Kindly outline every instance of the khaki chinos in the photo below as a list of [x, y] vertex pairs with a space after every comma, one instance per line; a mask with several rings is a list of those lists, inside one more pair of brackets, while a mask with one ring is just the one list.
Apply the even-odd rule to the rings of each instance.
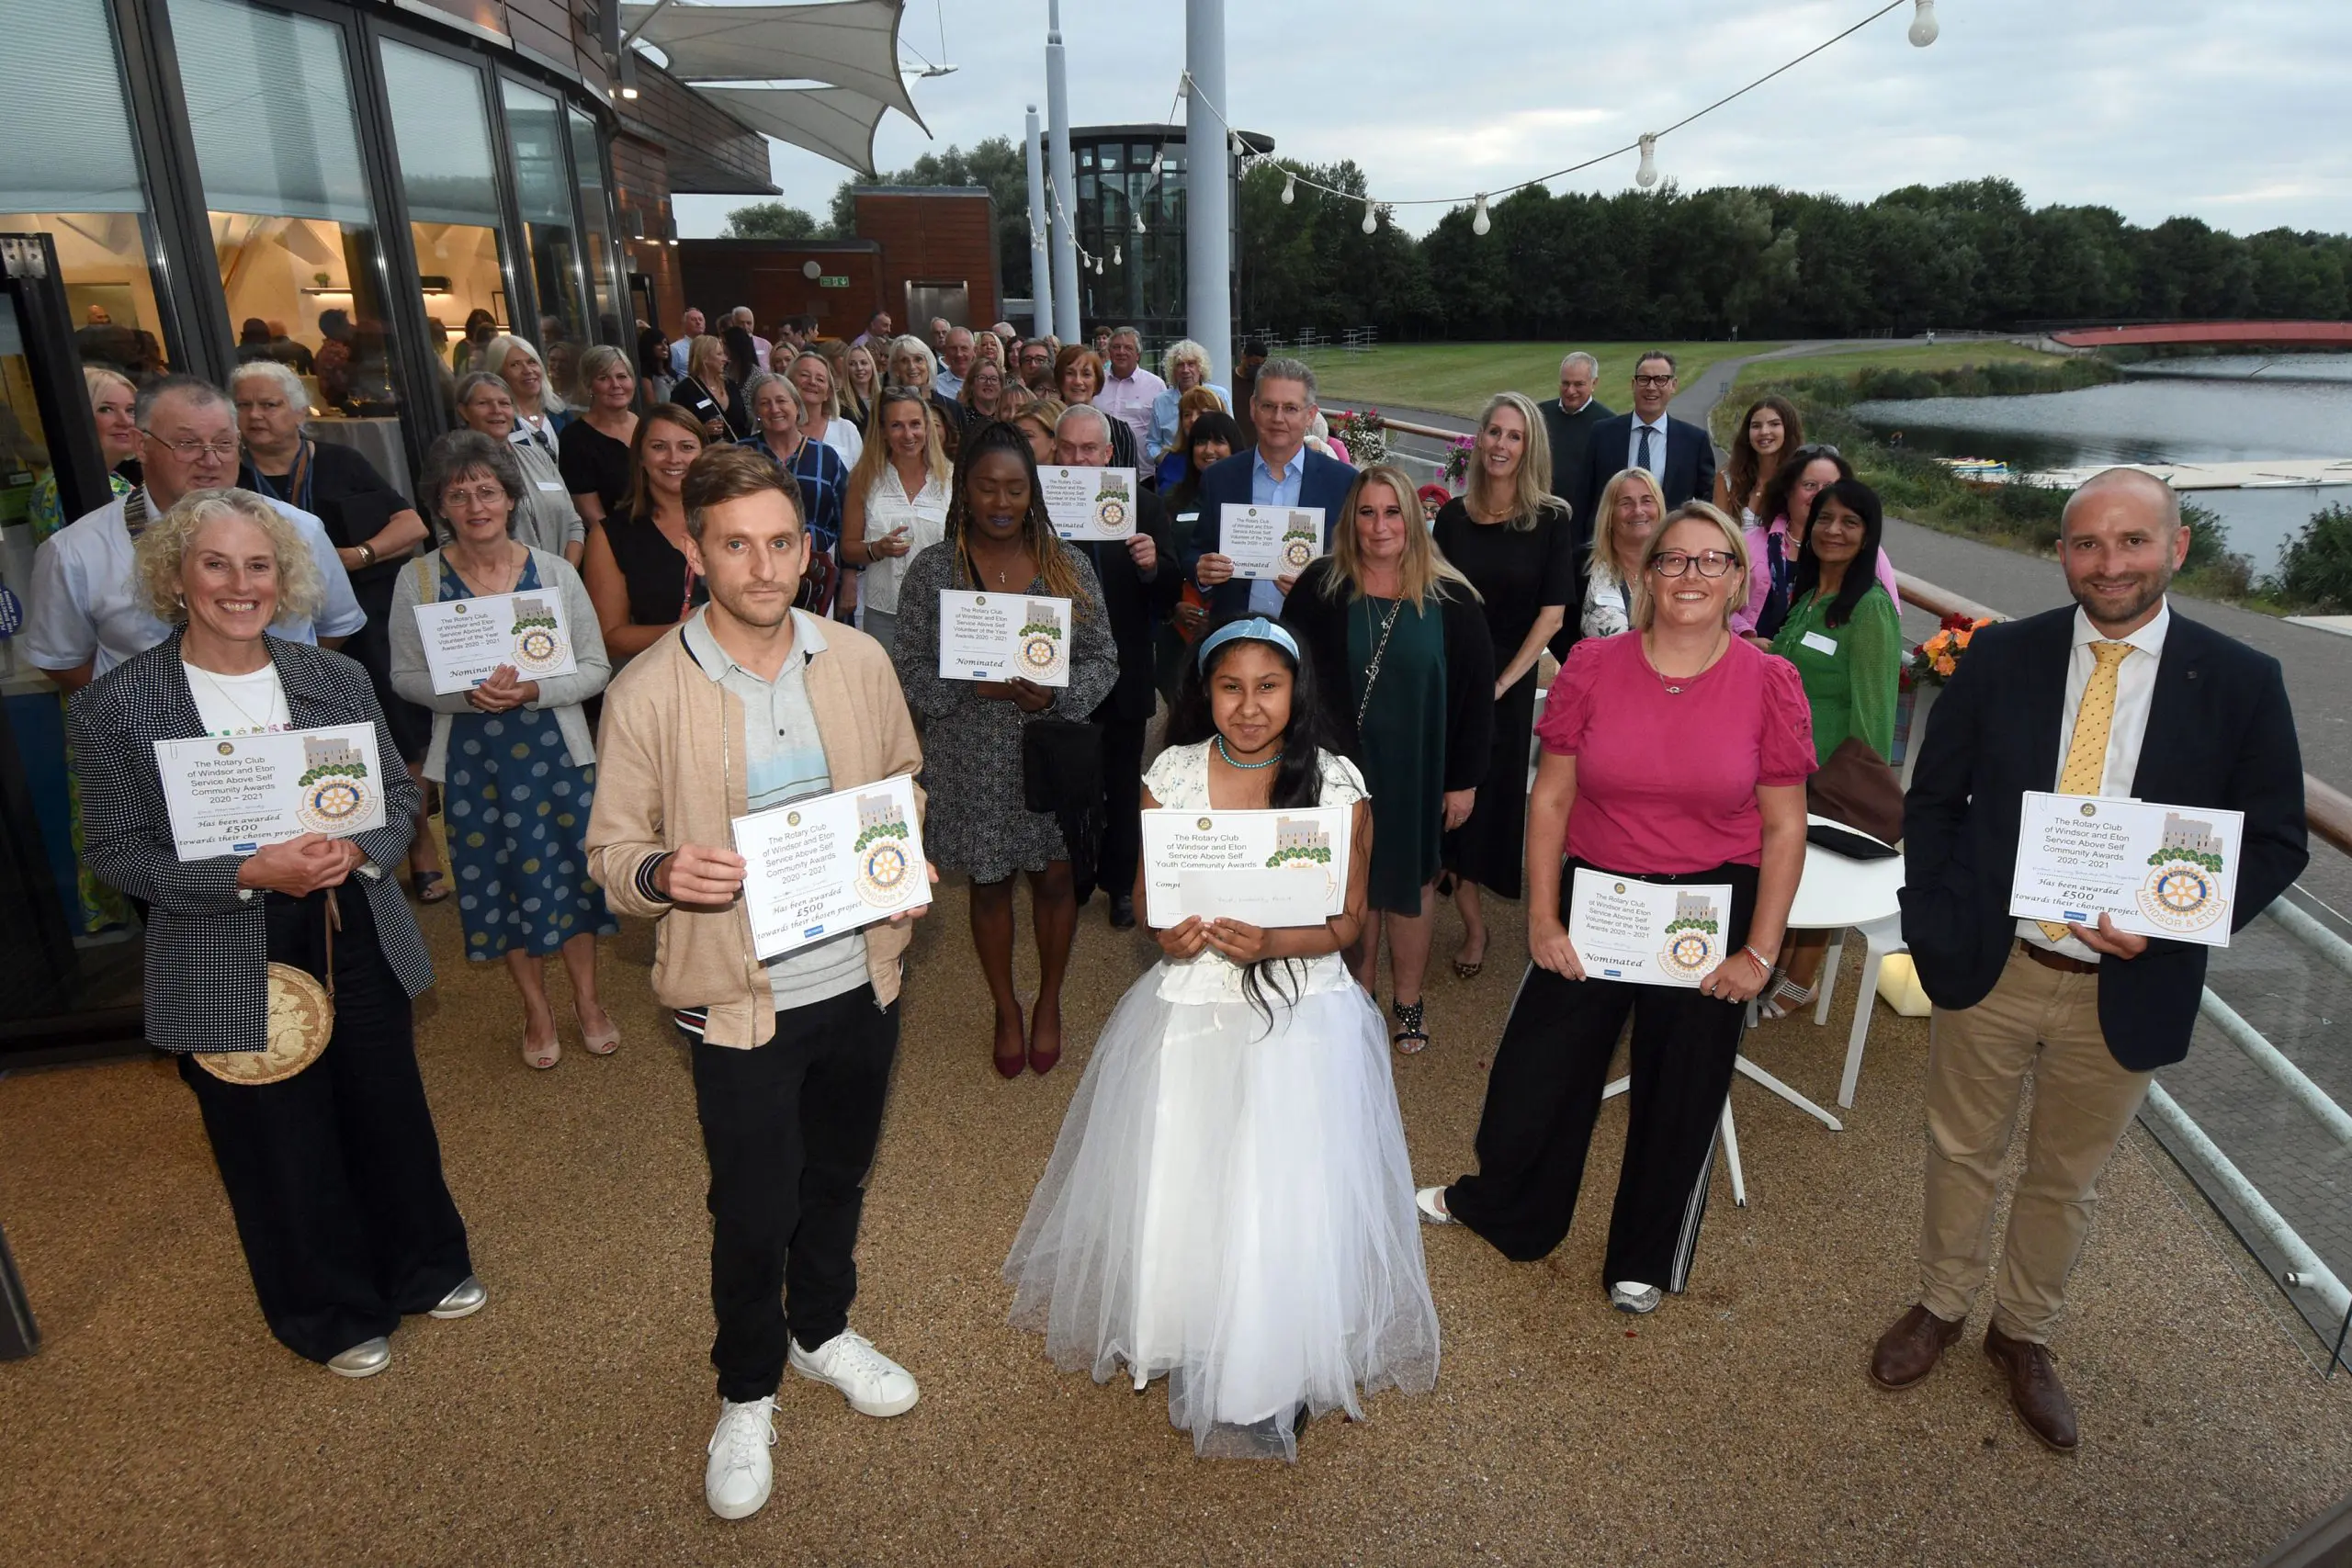
[[1974, 1008], [1935, 1012], [1925, 1101], [1928, 1140], [1924, 1213], [1919, 1249], [1923, 1304], [1939, 1318], [1955, 1322], [1967, 1316], [1990, 1261], [1995, 1188], [2012, 1134], [2028, 1072], [2036, 1084], [2025, 1168], [2012, 1202], [1996, 1294], [1994, 1325], [2012, 1338], [2047, 1344], [2064, 1313], [2065, 1285], [2087, 1235], [2099, 1176], [2145, 1096], [2154, 1073], [2128, 1071], [2109, 1053], [2098, 1019], [2098, 976], [2050, 969], [2013, 949], [1997, 986]]

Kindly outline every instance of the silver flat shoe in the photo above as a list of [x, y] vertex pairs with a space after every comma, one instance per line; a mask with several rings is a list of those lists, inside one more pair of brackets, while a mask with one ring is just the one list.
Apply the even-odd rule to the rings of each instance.
[[436, 1319], [452, 1320], [470, 1315], [486, 1304], [488, 1298], [487, 1289], [476, 1276], [469, 1275], [454, 1288], [430, 1311], [429, 1315]]
[[1416, 1205], [1422, 1223], [1439, 1225], [1453, 1224], [1458, 1223], [1443, 1205], [1442, 1195], [1445, 1190], [1442, 1186], [1433, 1186], [1418, 1190], [1415, 1195]]
[[1632, 1314], [1645, 1314], [1656, 1310], [1662, 1302], [1663, 1292], [1660, 1288], [1632, 1282], [1621, 1282], [1611, 1287], [1610, 1297], [1612, 1306], [1618, 1311]]
[[390, 1364], [391, 1355], [389, 1340], [381, 1336], [355, 1346], [331, 1359], [327, 1364], [330, 1371], [341, 1376], [355, 1379], [369, 1377], [384, 1370]]

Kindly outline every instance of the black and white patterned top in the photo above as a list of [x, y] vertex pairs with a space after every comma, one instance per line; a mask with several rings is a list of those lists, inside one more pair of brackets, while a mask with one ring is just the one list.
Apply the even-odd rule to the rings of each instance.
[[[146, 1026], [151, 1043], [169, 1052], [259, 1050], [266, 1041], [267, 935], [264, 895], [240, 893], [236, 855], [183, 863], [177, 855], [153, 743], [205, 735], [180, 657], [180, 633], [119, 666], [72, 696], [70, 726], [83, 801], [86, 862], [97, 878], [150, 905], [145, 942]], [[364, 888], [385, 958], [409, 996], [414, 997], [433, 984], [431, 959], [396, 878], [417, 829], [422, 795], [395, 747], [364, 668], [343, 654], [266, 637], [295, 728], [368, 723], [376, 729], [379, 775], [387, 785], [386, 826], [356, 837], [368, 862], [346, 886]]]

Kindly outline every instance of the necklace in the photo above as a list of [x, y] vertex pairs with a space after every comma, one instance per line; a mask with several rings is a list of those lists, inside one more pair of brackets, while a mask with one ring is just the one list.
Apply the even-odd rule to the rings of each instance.
[[[210, 671], [184, 661], [184, 669], [203, 678], [204, 683], [211, 693], [237, 712], [248, 724], [247, 733], [265, 733], [274, 730], [273, 720], [277, 711], [277, 702], [273, 701], [267, 715], [258, 716], [238, 698], [231, 682]], [[282, 697], [282, 692], [273, 686], [273, 698]]]
[[1684, 687], [1681, 682], [1694, 681], [1709, 670], [1727, 645], [1728, 633], [1719, 633], [1719, 641], [1711, 645], [1709, 655], [1691, 674], [1669, 679], [1648, 656], [1650, 651], [1647, 646], [1644, 648], [1645, 659], [1668, 695], [1683, 694]]
[[1220, 733], [1214, 738], [1214, 744], [1218, 754], [1227, 766], [1243, 771], [1257, 771], [1271, 767], [1281, 761], [1283, 753], [1280, 751], [1261, 761], [1254, 762], [1243, 762], [1236, 760], [1227, 749], [1223, 735]]

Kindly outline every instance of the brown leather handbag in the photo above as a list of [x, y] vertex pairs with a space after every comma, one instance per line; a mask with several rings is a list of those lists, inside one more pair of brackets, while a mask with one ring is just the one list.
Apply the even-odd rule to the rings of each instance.
[[1899, 842], [1903, 833], [1903, 790], [1897, 773], [1867, 742], [1849, 735], [1807, 781], [1807, 804], [1810, 813], [1848, 826], [1890, 845]]

